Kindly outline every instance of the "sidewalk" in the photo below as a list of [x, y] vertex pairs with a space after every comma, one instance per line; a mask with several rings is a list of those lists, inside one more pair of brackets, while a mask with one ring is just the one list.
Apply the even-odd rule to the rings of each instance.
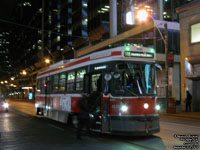
[[178, 112], [174, 113], [160, 113], [161, 118], [163, 116], [168, 116], [181, 117], [185, 118], [192, 119], [200, 120], [200, 112]]

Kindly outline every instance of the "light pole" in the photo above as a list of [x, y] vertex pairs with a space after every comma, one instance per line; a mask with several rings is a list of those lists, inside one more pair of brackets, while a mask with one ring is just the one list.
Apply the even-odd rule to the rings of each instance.
[[167, 107], [168, 105], [169, 92], [168, 87], [169, 87], [168, 83], [169, 85], [168, 80], [168, 30], [167, 23], [164, 24], [165, 36], [164, 38], [156, 22], [152, 16], [148, 14], [148, 12], [144, 9], [141, 10], [139, 10], [137, 14], [137, 19], [140, 21], [146, 21], [148, 17], [148, 16], [153, 20], [154, 24], [158, 31], [164, 43], [165, 49], [165, 68], [166, 84], [166, 91]]

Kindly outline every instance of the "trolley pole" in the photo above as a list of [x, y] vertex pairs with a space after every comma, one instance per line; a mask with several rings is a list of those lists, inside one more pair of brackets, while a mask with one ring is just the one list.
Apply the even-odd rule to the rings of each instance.
[[42, 43], [41, 56], [41, 64], [40, 62], [41, 67], [43, 67], [43, 63], [44, 59], [43, 61], [44, 57], [44, 7], [45, 3], [44, 5], [44, 0], [42, 0], [42, 19], [41, 17], [42, 21], [41, 19], [42, 24], [42, 28], [41, 39]]
[[164, 42], [165, 46], [165, 71], [166, 75], [165, 73], [166, 77], [166, 93], [167, 107], [167, 113], [168, 111], [168, 103], [169, 93], [168, 86], [169, 88], [168, 81], [168, 30], [167, 23], [164, 24], [165, 34], [165, 38]]

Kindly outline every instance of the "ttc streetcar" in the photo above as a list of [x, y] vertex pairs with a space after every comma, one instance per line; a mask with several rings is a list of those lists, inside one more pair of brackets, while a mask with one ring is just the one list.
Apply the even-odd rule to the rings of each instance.
[[158, 106], [155, 87], [155, 53], [153, 53], [151, 48], [143, 47], [137, 47], [133, 46], [128, 50], [123, 46], [114, 48], [92, 53], [83, 57], [59, 62], [48, 67], [48, 69], [37, 74], [36, 104], [35, 102], [36, 110], [37, 115], [43, 115], [48, 118], [66, 123], [70, 121], [76, 125], [77, 120], [77, 116], [80, 111], [78, 103], [83, 94], [89, 95], [98, 90], [102, 95], [100, 99], [93, 99], [99, 101], [94, 113], [90, 114], [90, 117], [93, 122], [92, 127], [91, 125], [92, 130], [104, 133], [112, 134], [129, 135], [137, 136], [138, 135], [150, 135], [160, 131], [159, 121]]

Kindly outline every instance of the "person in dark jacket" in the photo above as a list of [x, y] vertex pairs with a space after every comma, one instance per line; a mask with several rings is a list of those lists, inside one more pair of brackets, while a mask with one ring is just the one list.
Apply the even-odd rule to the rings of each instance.
[[78, 124], [77, 135], [77, 139], [81, 139], [81, 132], [84, 127], [86, 127], [86, 128], [89, 134], [90, 132], [90, 126], [89, 111], [89, 100], [88, 96], [83, 95], [83, 96], [84, 97], [80, 98], [79, 103], [80, 112], [78, 116]]
[[186, 93], [187, 94], [186, 97], [186, 112], [189, 112], [187, 111], [191, 112], [191, 106], [192, 100], [192, 96], [189, 91], [188, 89]]

